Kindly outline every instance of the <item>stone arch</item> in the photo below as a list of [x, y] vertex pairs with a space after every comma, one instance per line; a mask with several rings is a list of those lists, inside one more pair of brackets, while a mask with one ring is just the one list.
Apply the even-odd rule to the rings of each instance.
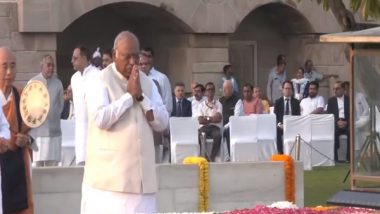
[[[269, 70], [275, 66], [278, 53], [287, 55], [287, 67], [288, 79], [293, 78], [298, 67], [302, 67], [306, 59], [312, 59], [317, 70], [322, 73], [327, 74], [331, 72], [328, 68], [330, 66], [335, 66], [340, 69], [344, 67], [341, 57], [337, 60], [333, 60], [322, 53], [337, 52], [343, 50], [342, 46], [326, 47], [326, 45], [320, 44], [318, 39], [320, 34], [326, 32], [335, 32], [341, 30], [335, 19], [330, 12], [323, 11], [322, 7], [314, 2], [308, 1], [303, 1], [297, 4], [290, 1], [282, 2], [276, 1], [263, 1], [261, 5], [255, 5], [247, 8], [254, 8], [248, 13], [243, 11], [241, 17], [244, 17], [236, 28], [234, 33], [230, 35], [229, 44], [229, 59], [231, 63], [238, 62], [237, 70], [238, 78], [245, 81], [250, 78], [254, 84], [260, 86], [265, 94], [267, 81]], [[322, 81], [320, 87], [320, 94], [327, 98], [329, 95], [329, 81]], [[254, 56], [249, 59], [245, 56], [250, 54]], [[320, 19], [315, 19], [316, 14], [319, 14]]]
[[238, 80], [243, 84], [247, 81], [259, 86], [263, 89], [264, 95], [266, 86], [269, 70], [276, 65], [276, 58], [278, 54], [285, 54], [287, 58], [287, 62], [288, 78], [293, 76], [293, 71], [298, 67], [303, 65], [303, 42], [305, 38], [314, 35], [314, 29], [308, 20], [295, 8], [286, 4], [280, 3], [269, 3], [255, 8], [242, 20], [234, 33], [230, 37], [229, 57], [230, 61], [234, 66]]
[[169, 54], [170, 48], [182, 45], [181, 42], [186, 35], [192, 32], [191, 28], [176, 17], [166, 11], [149, 4], [134, 2], [120, 2], [102, 6], [92, 10], [78, 18], [74, 21], [61, 32], [57, 34], [57, 56], [58, 72], [65, 85], [69, 84], [71, 75], [73, 74], [72, 67], [70, 62], [72, 51], [76, 45], [83, 44], [93, 51], [99, 46], [102, 51], [112, 48], [115, 36], [122, 30], [129, 30], [135, 33], [138, 37], [142, 47], [148, 46], [153, 48], [160, 55], [156, 55], [155, 66], [167, 73], [169, 66]]

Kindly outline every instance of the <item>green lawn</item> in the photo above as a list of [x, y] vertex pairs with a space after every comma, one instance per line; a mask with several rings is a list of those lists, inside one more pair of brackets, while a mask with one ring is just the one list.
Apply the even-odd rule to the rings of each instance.
[[336, 193], [341, 190], [348, 189], [350, 188], [350, 176], [344, 184], [343, 181], [349, 169], [349, 164], [338, 163], [333, 167], [313, 167], [313, 170], [304, 172], [304, 194], [305, 199], [304, 203], [305, 207], [308, 207], [321, 205], [325, 205], [327, 200]]

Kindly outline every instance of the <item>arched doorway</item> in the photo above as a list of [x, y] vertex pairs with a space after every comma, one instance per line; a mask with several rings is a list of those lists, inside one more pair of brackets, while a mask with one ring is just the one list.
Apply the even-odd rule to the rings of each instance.
[[276, 63], [276, 58], [278, 54], [285, 54], [287, 59], [287, 63], [288, 78], [293, 77], [296, 68], [303, 65], [304, 58], [303, 53], [303, 42], [313, 36], [313, 30], [307, 19], [296, 9], [288, 5], [281, 3], [269, 3], [253, 10], [245, 17], [236, 30], [230, 37], [229, 42], [229, 59], [234, 68], [235, 74], [241, 86], [247, 82], [252, 83], [256, 86], [260, 86], [265, 94], [266, 85], [269, 71]]
[[97, 47], [100, 47], [102, 52], [106, 49], [112, 48], [115, 36], [122, 30], [129, 30], [135, 33], [139, 38], [141, 47], [151, 47], [156, 51], [155, 62], [155, 67], [170, 76], [170, 70], [169, 61], [171, 48], [185, 45], [182, 38], [192, 31], [188, 26], [179, 19], [165, 10], [148, 4], [132, 2], [120, 2], [99, 7], [91, 11], [80, 17], [72, 23], [62, 32], [57, 34], [57, 61], [58, 73], [65, 86], [69, 84], [71, 76], [74, 72], [70, 62], [73, 49], [77, 44], [83, 44], [89, 47], [91, 51], [95, 51]]

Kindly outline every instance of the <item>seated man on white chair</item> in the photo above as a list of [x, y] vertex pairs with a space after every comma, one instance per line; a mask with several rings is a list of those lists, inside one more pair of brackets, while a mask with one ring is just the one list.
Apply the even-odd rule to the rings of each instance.
[[324, 100], [322, 96], [318, 95], [319, 84], [315, 81], [309, 82], [308, 97], [301, 100], [300, 105], [301, 111], [301, 115], [317, 114], [321, 114], [324, 113], [324, 104], [325, 106]]
[[201, 136], [203, 131], [207, 137], [211, 137], [213, 140], [213, 144], [211, 153], [210, 157], [210, 161], [214, 162], [215, 158], [219, 151], [222, 137], [221, 133], [222, 123], [222, 105], [215, 97], [215, 86], [212, 82], [208, 82], [205, 87], [206, 91], [206, 98], [200, 105], [197, 111], [193, 113], [193, 117], [197, 117], [200, 125], [199, 132], [199, 142], [201, 142]]

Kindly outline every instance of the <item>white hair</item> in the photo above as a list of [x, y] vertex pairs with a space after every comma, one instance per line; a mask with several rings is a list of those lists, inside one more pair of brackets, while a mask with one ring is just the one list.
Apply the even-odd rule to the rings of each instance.
[[119, 41], [123, 39], [132, 39], [136, 41], [138, 45], [139, 43], [139, 41], [135, 34], [131, 33], [133, 32], [127, 31], [123, 31], [119, 33], [116, 37], [114, 41], [114, 45], [113, 49], [116, 50], [118, 45]]

